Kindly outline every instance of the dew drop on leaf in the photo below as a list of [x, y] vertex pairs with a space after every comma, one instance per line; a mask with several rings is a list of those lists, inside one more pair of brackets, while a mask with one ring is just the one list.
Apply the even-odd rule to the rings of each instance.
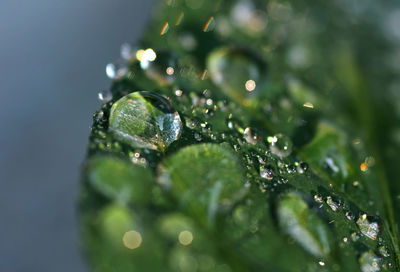
[[243, 104], [243, 99], [248, 97], [250, 93], [257, 91], [258, 87], [262, 85], [263, 81], [261, 76], [264, 71], [264, 65], [250, 52], [244, 49], [234, 48], [222, 48], [214, 50], [208, 57], [207, 62], [207, 68], [210, 73], [211, 80], [224, 91], [223, 92], [233, 99]]
[[263, 166], [260, 166], [260, 174], [261, 178], [269, 180], [272, 180], [274, 176], [274, 174], [272, 170], [267, 168]]
[[243, 135], [244, 139], [250, 144], [254, 145], [258, 143], [257, 142], [261, 141], [261, 137], [256, 130], [256, 129], [249, 127], [248, 127], [244, 130]]
[[381, 269], [381, 265], [382, 259], [377, 256], [371, 251], [367, 251], [362, 254], [359, 259], [360, 267], [361, 271], [364, 272], [379, 272]]
[[104, 103], [109, 102], [112, 98], [112, 94], [110, 90], [104, 90], [98, 93], [98, 97], [99, 101]]
[[122, 60], [115, 61], [117, 62], [107, 64], [106, 69], [106, 73], [109, 78], [113, 80], [119, 80], [126, 76], [128, 74], [129, 70], [127, 65], [125, 61], [123, 60]]
[[[171, 51], [167, 50], [160, 50], [156, 52], [151, 49], [147, 49], [145, 52], [143, 57], [140, 63], [141, 68], [145, 71], [146, 75], [157, 82], [161, 85], [166, 85], [172, 83], [178, 72], [178, 68], [177, 63], [178, 59], [177, 54]], [[147, 53], [146, 52], [153, 52], [153, 54]]]
[[150, 92], [135, 92], [123, 97], [114, 104], [111, 109], [109, 123], [109, 128], [115, 137], [120, 141], [135, 147], [140, 147], [163, 151], [173, 142], [177, 140], [180, 136], [182, 131], [182, 123], [179, 115], [172, 106], [168, 100], [161, 96]]
[[360, 216], [356, 222], [362, 234], [369, 238], [373, 240], [376, 240], [378, 236], [380, 229], [379, 224], [376, 222], [371, 222], [366, 214], [364, 214]]
[[293, 146], [292, 142], [290, 138], [282, 134], [277, 134], [274, 136], [266, 138], [269, 143], [270, 149], [272, 153], [282, 158], [290, 155], [292, 151]]

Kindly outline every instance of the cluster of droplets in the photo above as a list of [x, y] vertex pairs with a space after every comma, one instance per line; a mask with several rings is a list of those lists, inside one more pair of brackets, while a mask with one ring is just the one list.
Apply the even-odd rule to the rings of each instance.
[[[329, 254], [333, 248], [328, 225], [335, 224], [335, 219], [327, 219], [330, 215], [343, 216], [357, 228], [342, 240], [344, 244], [366, 242], [362, 239], [379, 242], [379, 248], [374, 252], [370, 247], [359, 254], [358, 260], [362, 272], [380, 271], [385, 265], [384, 259], [390, 256], [388, 247], [381, 242], [380, 235], [382, 228], [378, 220], [360, 211], [355, 213], [347, 207], [347, 203], [334, 194], [322, 192], [314, 195], [315, 208], [307, 197], [297, 191], [308, 191], [295, 182], [307, 183], [313, 176], [307, 163], [302, 161], [297, 153], [298, 147], [285, 133], [270, 133], [251, 124], [251, 114], [244, 109], [252, 107], [255, 100], [267, 90], [266, 62], [249, 48], [219, 46], [208, 53], [204, 69], [188, 65], [184, 66], [176, 53], [170, 50], [135, 49], [127, 43], [121, 47], [121, 59], [106, 66], [106, 75], [116, 83], [126, 80], [142, 85], [140, 81], [151, 82], [150, 86], [159, 86], [159, 91], [145, 92], [136, 89], [124, 90], [123, 97], [119, 91], [105, 91], [98, 93], [98, 99], [105, 104], [95, 115], [90, 149], [94, 152], [99, 150], [128, 156], [134, 166], [158, 168], [159, 162], [172, 146], [173, 153], [180, 146], [207, 143], [227, 143], [240, 158], [245, 170], [246, 186], [257, 185], [273, 199], [278, 198], [276, 212], [281, 229], [308, 252], [318, 258], [317, 266], [324, 267], [329, 265]], [[249, 0], [234, 1], [228, 17], [219, 17], [218, 25], [214, 17], [209, 17], [202, 31], [208, 33], [214, 30], [222, 36], [227, 35], [236, 28], [251, 35], [261, 34], [267, 27], [267, 14]], [[322, 158], [322, 167], [334, 177], [344, 169], [343, 158], [336, 154], [328, 154]], [[273, 1], [268, 10], [272, 21], [286, 21], [291, 15], [291, 6]], [[178, 36], [184, 50], [193, 51], [202, 42], [186, 31]], [[142, 237], [138, 231], [124, 233], [124, 243], [127, 248], [135, 249], [141, 245]], [[188, 246], [193, 242], [193, 232], [182, 229], [177, 237], [181, 245]], [[306, 61], [298, 58], [298, 47], [290, 57], [290, 63], [297, 67], [304, 66]], [[175, 257], [182, 261], [179, 268], [191, 266], [184, 262], [190, 260], [197, 262], [194, 258], [179, 257], [182, 252], [178, 252]], [[290, 112], [293, 103], [287, 99], [280, 99], [280, 106]], [[171, 180], [167, 170], [160, 168], [167, 182], [159, 177], [159, 183], [165, 186]], [[261, 228], [259, 220], [252, 220], [251, 231], [254, 235]], [[172, 24], [164, 23], [160, 35], [167, 36]], [[190, 7], [201, 8], [204, 1], [188, 1]], [[270, 113], [277, 105], [269, 104], [263, 108], [263, 113]], [[304, 108], [313, 109], [315, 103], [308, 102], [302, 103]], [[185, 16], [181, 12], [175, 26], [180, 25]], [[308, 215], [306, 224], [300, 220], [303, 212]], [[216, 195], [223, 189], [216, 185], [213, 189]], [[217, 213], [214, 206], [208, 210], [209, 214]], [[334, 192], [335, 186], [329, 184], [329, 192]], [[234, 23], [223, 25], [227, 18]], [[188, 79], [194, 82], [193, 86], [187, 83]], [[271, 116], [278, 123], [281, 119]], [[365, 166], [373, 166], [365, 161]], [[168, 5], [173, 6], [172, 0]]]

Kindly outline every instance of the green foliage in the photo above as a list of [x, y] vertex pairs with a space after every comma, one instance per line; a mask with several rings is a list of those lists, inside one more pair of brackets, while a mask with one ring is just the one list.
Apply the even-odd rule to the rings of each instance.
[[391, 89], [398, 83], [399, 72], [387, 61], [395, 56], [399, 46], [388, 31], [386, 16], [399, 4], [389, 1], [373, 3], [369, 1], [297, 1], [255, 0], [211, 1], [175, 0], [161, 3], [137, 50], [124, 55], [125, 66], [114, 72], [110, 101], [105, 100], [100, 110], [95, 113], [83, 178], [79, 208], [84, 246], [93, 271], [311, 271], [400, 271], [398, 225], [400, 221], [400, 185], [396, 182], [400, 170], [398, 166], [400, 101]]

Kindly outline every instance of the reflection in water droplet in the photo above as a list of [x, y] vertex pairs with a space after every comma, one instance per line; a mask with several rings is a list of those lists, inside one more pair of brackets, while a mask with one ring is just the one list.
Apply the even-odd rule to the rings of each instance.
[[113, 105], [110, 113], [109, 128], [117, 139], [132, 146], [163, 150], [169, 145], [180, 137], [182, 130], [182, 123], [179, 114], [173, 108], [169, 101], [162, 97], [156, 94], [148, 92], [135, 92], [123, 97], [115, 103]]
[[107, 64], [106, 69], [106, 74], [110, 79], [117, 80], [121, 79], [127, 75], [129, 71], [128, 67], [125, 62], [124, 60], [119, 60], [115, 62]]
[[376, 240], [378, 236], [379, 232], [379, 224], [376, 222], [370, 222], [366, 214], [364, 214], [358, 218], [357, 222], [356, 222], [362, 234], [373, 240]]
[[369, 252], [364, 252], [359, 259], [360, 267], [361, 271], [364, 272], [377, 272], [381, 270], [381, 258], [377, 257], [372, 251], [367, 251]]
[[270, 149], [272, 153], [282, 158], [285, 157], [289, 156], [291, 154], [293, 145], [292, 142], [289, 137], [286, 136], [282, 134], [276, 134], [276, 135], [272, 137], [268, 137], [267, 140], [268, 141], [270, 145]]
[[223, 90], [226, 94], [240, 103], [243, 103], [243, 99], [247, 97], [257, 90], [259, 86], [262, 86], [261, 76], [264, 70], [264, 64], [251, 52], [244, 49], [236, 48], [221, 48], [213, 51], [209, 56], [207, 60], [207, 68], [210, 74], [211, 80]]

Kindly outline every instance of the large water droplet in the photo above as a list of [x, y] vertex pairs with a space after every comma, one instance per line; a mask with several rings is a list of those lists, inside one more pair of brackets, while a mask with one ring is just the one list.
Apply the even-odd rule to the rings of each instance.
[[148, 169], [134, 165], [128, 161], [112, 156], [104, 156], [95, 157], [89, 160], [87, 167], [87, 175], [89, 183], [99, 192], [105, 196], [123, 203], [131, 202], [138, 203], [142, 203], [148, 201], [150, 198], [149, 191], [152, 179], [152, 174]]
[[378, 236], [380, 230], [379, 225], [377, 222], [370, 222], [367, 215], [365, 214], [364, 214], [360, 216], [356, 222], [362, 234], [373, 240], [376, 240]]
[[360, 267], [361, 271], [364, 272], [377, 272], [381, 270], [381, 258], [377, 257], [372, 251], [366, 251], [368, 252], [364, 252], [359, 259]]
[[331, 249], [331, 241], [329, 229], [318, 215], [309, 208], [307, 204], [299, 194], [293, 192], [286, 195], [279, 201], [277, 213], [280, 227], [310, 253], [316, 256], [322, 256], [328, 254]]
[[172, 106], [168, 100], [163, 97], [153, 93], [147, 92], [135, 92], [121, 98], [112, 106], [109, 121], [109, 128], [117, 139], [123, 142], [131, 145], [135, 147], [142, 147], [156, 150], [157, 149], [162, 151], [180, 137], [182, 129], [182, 123], [179, 115]]
[[229, 148], [222, 145], [214, 144], [201, 144], [185, 147], [164, 162], [161, 168], [161, 174], [158, 181], [165, 190], [169, 192], [176, 200], [180, 202], [182, 208], [199, 217], [202, 222], [213, 223], [215, 215], [236, 202], [247, 190], [243, 181], [243, 174], [238, 160], [234, 153]]
[[257, 90], [263, 83], [261, 79], [264, 71], [264, 66], [252, 52], [243, 49], [235, 48], [222, 48], [214, 51], [210, 54], [207, 60], [207, 68], [210, 73], [210, 76], [213, 82], [217, 85], [229, 96], [239, 102], [243, 104], [243, 99], [248, 97], [249, 94]]
[[282, 158], [285, 157], [289, 156], [291, 154], [293, 145], [292, 142], [289, 137], [286, 136], [282, 134], [277, 134], [274, 136], [266, 138], [270, 145], [270, 149], [272, 153]]

